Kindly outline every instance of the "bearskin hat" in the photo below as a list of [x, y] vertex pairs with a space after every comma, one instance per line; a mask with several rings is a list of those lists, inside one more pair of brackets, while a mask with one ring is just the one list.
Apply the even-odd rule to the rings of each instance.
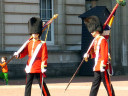
[[100, 34], [104, 33], [103, 32], [103, 27], [98, 17], [96, 16], [90, 16], [86, 18], [85, 17], [84, 22], [89, 32], [91, 33], [95, 31], [99, 31]]
[[39, 34], [40, 37], [42, 33], [42, 20], [40, 18], [36, 17], [34, 17], [30, 18], [30, 20], [28, 22], [28, 31], [30, 35], [33, 34]]

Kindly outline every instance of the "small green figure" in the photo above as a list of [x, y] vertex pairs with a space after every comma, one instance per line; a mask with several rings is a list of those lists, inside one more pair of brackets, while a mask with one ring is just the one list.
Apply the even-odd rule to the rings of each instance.
[[1, 60], [2, 64], [1, 62], [0, 65], [2, 68], [2, 72], [0, 74], [0, 78], [4, 79], [6, 81], [6, 85], [8, 85], [8, 68], [6, 64], [7, 58], [8, 57], [2, 57]]

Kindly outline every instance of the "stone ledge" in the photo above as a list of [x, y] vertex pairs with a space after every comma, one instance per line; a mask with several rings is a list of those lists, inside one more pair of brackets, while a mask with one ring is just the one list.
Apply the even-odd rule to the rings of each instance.
[[[58, 64], [54, 63], [50, 63], [48, 64], [48, 68], [46, 74], [48, 77], [53, 77], [68, 76], [72, 76], [73, 74], [76, 70], [78, 66], [79, 62], [76, 62], [72, 63], [59, 63], [61, 64], [57, 63]], [[24, 70], [26, 65], [24, 64], [9, 64], [8, 67], [9, 73], [8, 71], [9, 78], [14, 78], [12, 79], [17, 78], [25, 78], [26, 76], [26, 74]]]

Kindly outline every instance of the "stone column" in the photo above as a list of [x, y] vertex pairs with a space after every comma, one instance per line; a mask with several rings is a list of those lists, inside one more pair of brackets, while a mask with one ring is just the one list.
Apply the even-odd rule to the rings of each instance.
[[4, 43], [3, 36], [4, 29], [3, 26], [3, 19], [4, 21], [3, 14], [3, 9], [4, 11], [3, 6], [3, 0], [0, 0], [0, 51], [2, 51], [3, 47], [3, 41]]
[[57, 19], [56, 21], [55, 19], [55, 27], [54, 25], [55, 33], [54, 35], [55, 39], [55, 45], [60, 45], [61, 46], [61, 50], [64, 50], [65, 48], [65, 28], [66, 30], [65, 25], [65, 20], [66, 22], [65, 17], [65, 0], [55, 0], [54, 5], [54, 9], [55, 7], [54, 12], [55, 13], [59, 14], [58, 18]]
[[121, 27], [122, 39], [122, 52], [121, 50], [122, 54], [122, 66], [124, 67], [125, 73], [126, 74], [128, 74], [128, 69], [127, 71], [128, 65], [128, 37], [127, 39], [128, 33], [128, 24], [127, 19], [128, 15], [127, 8], [126, 6], [128, 5], [124, 6], [121, 6], [121, 13], [120, 11], [121, 15], [121, 25], [120, 23]]
[[[112, 59], [112, 64], [114, 67], [115, 68], [114, 73], [117, 75], [122, 74], [122, 70], [121, 72], [122, 66], [122, 38], [123, 32], [121, 30], [121, 23], [120, 18], [121, 18], [120, 14], [121, 14], [120, 10], [120, 6], [119, 6], [116, 11], [115, 18], [112, 26], [111, 35], [111, 45]], [[116, 4], [117, 3], [116, 0], [112, 0], [112, 7], [113, 9]]]

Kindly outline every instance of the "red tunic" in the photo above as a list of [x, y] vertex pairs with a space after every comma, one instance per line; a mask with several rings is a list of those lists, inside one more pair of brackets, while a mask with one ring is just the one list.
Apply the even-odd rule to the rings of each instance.
[[[34, 61], [32, 65], [32, 67], [30, 71], [30, 73], [41, 73], [41, 64], [45, 64], [43, 65], [47, 66], [47, 62], [48, 56], [46, 43], [44, 41]], [[20, 58], [22, 58], [26, 56], [27, 54], [29, 58], [28, 59], [27, 64], [28, 66], [32, 57], [32, 55], [33, 55], [35, 50], [39, 43], [40, 45], [41, 41], [42, 40], [39, 40], [35, 41], [31, 40], [20, 54]]]
[[106, 70], [108, 67], [107, 68], [108, 54], [108, 44], [106, 40], [103, 36], [97, 36], [99, 37], [94, 37], [96, 38], [93, 44], [93, 48], [92, 46], [94, 52], [89, 52], [94, 54], [92, 54], [93, 58], [95, 58], [95, 63], [93, 69], [93, 71], [101, 71], [101, 70], [103, 66], [101, 65], [106, 65]]

